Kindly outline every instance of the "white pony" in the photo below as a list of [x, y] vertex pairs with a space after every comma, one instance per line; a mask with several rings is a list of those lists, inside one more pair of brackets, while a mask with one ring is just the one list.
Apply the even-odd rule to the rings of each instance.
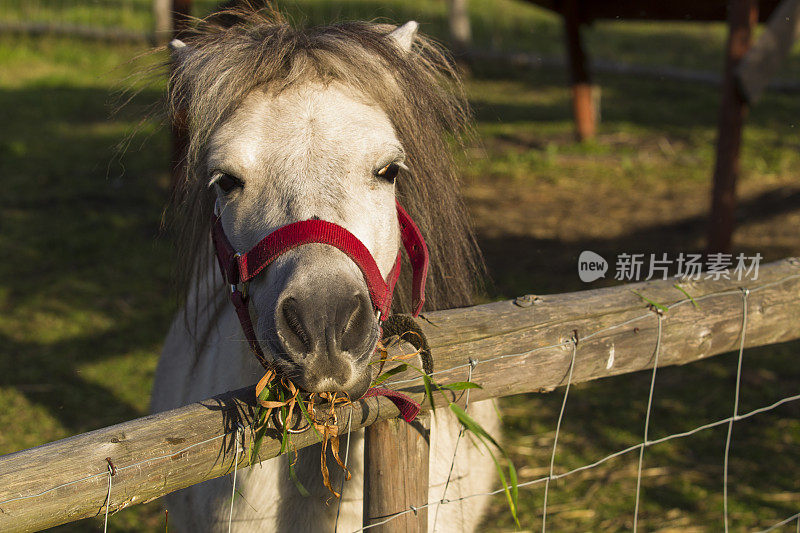
[[[179, 267], [186, 302], [171, 326], [156, 373], [151, 410], [162, 411], [255, 383], [264, 373], [249, 348], [213, 257], [209, 236], [211, 216], [216, 203], [226, 235], [236, 250], [246, 251], [273, 230], [297, 221], [317, 218], [343, 226], [365, 244], [385, 278], [390, 272], [400, 245], [395, 199], [407, 208], [426, 240], [431, 254], [426, 310], [468, 305], [481, 271], [481, 261], [460, 200], [446, 134], [460, 132], [468, 118], [458, 80], [442, 52], [418, 34], [415, 21], [401, 26], [355, 22], [302, 30], [293, 28], [274, 13], [229, 12], [200, 24], [184, 42], [172, 42], [174, 65], [170, 83], [172, 113], [185, 119], [190, 139], [176, 219]], [[272, 363], [306, 391], [344, 391], [359, 397], [373, 377], [368, 362], [375, 349], [378, 327], [361, 270], [346, 255], [331, 246], [316, 243], [301, 246], [281, 256], [250, 284], [251, 311], [259, 343]], [[289, 477], [285, 456], [239, 471], [232, 523], [235, 531], [333, 531], [338, 504], [321, 482], [319, 445], [300, 451], [296, 474], [312, 495], [303, 498]], [[224, 476], [166, 496], [171, 525], [183, 532], [218, 531], [227, 529], [232, 479]], [[459, 444], [447, 500], [492, 489], [493, 460], [464, 438]], [[432, 421], [429, 502], [442, 500], [459, 427], [455, 419], [440, 411]], [[345, 484], [338, 529], [349, 532], [362, 527], [363, 434], [353, 433], [349, 464], [354, 478]], [[435, 529], [441, 532], [474, 530], [486, 505], [486, 497], [440, 506]], [[468, 408], [489, 432], [497, 434], [500, 426], [492, 406], [484, 401]], [[409, 280], [404, 276], [397, 287], [393, 310], [408, 311]], [[339, 487], [341, 472], [332, 467], [332, 486]], [[437, 513], [434, 506], [429, 513], [430, 531]]]

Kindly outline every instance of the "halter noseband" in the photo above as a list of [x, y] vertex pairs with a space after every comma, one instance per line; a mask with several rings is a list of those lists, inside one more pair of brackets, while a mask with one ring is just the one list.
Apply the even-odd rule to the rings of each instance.
[[[314, 219], [301, 221], [282, 226], [266, 236], [250, 250], [243, 254], [236, 252], [225, 234], [220, 217], [214, 214], [211, 235], [222, 276], [230, 286], [232, 302], [251, 350], [265, 369], [269, 366], [257, 339], [248, 308], [249, 298], [245, 290], [240, 290], [240, 284], [246, 284], [280, 256], [296, 247], [312, 243], [328, 244], [345, 253], [358, 267], [364, 276], [372, 304], [380, 325], [389, 316], [394, 289], [400, 274], [402, 253], [398, 252], [395, 264], [385, 281], [374, 259], [364, 244], [354, 235], [344, 228], [331, 222]], [[418, 228], [400, 204], [396, 203], [397, 214], [403, 245], [407, 252], [413, 271], [413, 316], [418, 316], [424, 303], [424, 291], [429, 259], [427, 247]]]

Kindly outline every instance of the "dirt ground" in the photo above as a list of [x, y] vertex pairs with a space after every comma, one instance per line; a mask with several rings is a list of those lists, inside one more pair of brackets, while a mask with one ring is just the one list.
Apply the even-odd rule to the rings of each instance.
[[[533, 181], [498, 180], [490, 183], [474, 182], [468, 184], [465, 193], [489, 272], [499, 294], [508, 297], [537, 288], [537, 284], [520, 281], [526, 273], [533, 273], [540, 282], [538, 290], [545, 292], [577, 290], [602, 286], [602, 281], [589, 285], [581, 283], [577, 275], [577, 258], [581, 251], [589, 249], [598, 252], [610, 261], [619, 253], [666, 253], [673, 259], [681, 252], [687, 253], [703, 251], [708, 226], [707, 217], [710, 201], [710, 185], [694, 183], [648, 183], [645, 187], [633, 186], [622, 188], [617, 184]], [[746, 181], [739, 188], [738, 226], [734, 237], [737, 251], [762, 254], [767, 262], [800, 253], [800, 183], [792, 178], [767, 182]]]

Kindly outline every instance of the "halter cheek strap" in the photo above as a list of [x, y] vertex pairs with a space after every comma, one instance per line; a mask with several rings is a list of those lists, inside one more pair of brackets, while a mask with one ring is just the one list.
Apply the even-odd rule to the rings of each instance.
[[[385, 281], [374, 259], [364, 244], [354, 235], [339, 225], [324, 220], [308, 220], [296, 222], [279, 228], [265, 237], [251, 249], [243, 254], [236, 252], [226, 236], [220, 218], [215, 215], [213, 220], [212, 237], [220, 269], [224, 278], [231, 288], [231, 299], [250, 347], [264, 368], [269, 365], [257, 340], [248, 307], [249, 297], [238, 288], [240, 284], [249, 282], [279, 257], [293, 248], [312, 243], [328, 244], [345, 253], [358, 267], [364, 276], [372, 304], [381, 323], [389, 316], [394, 289], [399, 278], [401, 266], [401, 256], [399, 252], [389, 276]], [[398, 221], [400, 226], [401, 240], [410, 260], [413, 272], [413, 287], [412, 292], [413, 316], [418, 316], [424, 303], [424, 291], [429, 259], [427, 247], [420, 231], [400, 204], [396, 203]]]
[[[401, 240], [409, 258], [412, 268], [412, 316], [417, 317], [420, 313], [425, 300], [424, 294], [429, 262], [429, 254], [425, 241], [416, 225], [398, 202], [396, 206], [401, 233]], [[400, 254], [398, 254], [398, 260], [396, 264], [396, 272], [392, 281], [389, 298], [391, 304], [391, 295], [400, 273]]]

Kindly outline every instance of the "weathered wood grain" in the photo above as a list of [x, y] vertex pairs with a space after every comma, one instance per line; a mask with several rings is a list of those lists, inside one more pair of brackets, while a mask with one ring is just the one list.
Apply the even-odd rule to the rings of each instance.
[[[499, 302], [473, 307], [429, 313], [419, 322], [430, 343], [435, 367], [435, 380], [443, 384], [467, 379], [469, 359], [476, 361], [472, 379], [484, 388], [471, 390], [472, 400], [535, 391], [548, 391], [564, 383], [569, 365], [573, 332], [577, 332], [578, 344], [573, 383], [651, 368], [657, 336], [657, 316], [635, 291], [651, 300], [671, 307], [664, 315], [659, 366], [688, 363], [737, 348], [742, 328], [743, 288], [749, 289], [746, 347], [766, 345], [800, 338], [800, 260], [789, 259], [763, 266], [756, 281], [705, 280], [679, 283], [696, 301], [696, 308], [674, 284], [676, 280], [657, 281], [523, 300]], [[201, 402], [0, 457], [0, 531], [32, 531], [99, 514], [105, 509], [108, 479], [107, 456], [117, 468], [112, 480], [111, 511], [142, 503], [187, 486], [231, 472], [237, 423], [249, 424], [253, 410], [253, 386]], [[372, 398], [355, 403], [352, 424], [354, 430], [398, 415], [396, 407], [384, 398]], [[424, 399], [418, 374], [397, 375], [393, 385], [418, 400]], [[276, 434], [266, 437], [261, 449], [262, 460], [276, 456], [281, 448]], [[292, 437], [298, 449], [316, 441], [313, 431]], [[339, 416], [343, 433], [348, 416]], [[240, 457], [243, 468], [248, 458]]]
[[386, 518], [427, 500], [429, 487], [430, 420], [428, 413], [423, 413], [409, 425], [399, 418], [379, 421], [365, 429], [364, 488], [364, 526], [372, 526], [374, 533], [418, 533], [427, 531], [428, 508], [421, 508], [415, 513], [406, 514], [385, 524], [381, 524]]

